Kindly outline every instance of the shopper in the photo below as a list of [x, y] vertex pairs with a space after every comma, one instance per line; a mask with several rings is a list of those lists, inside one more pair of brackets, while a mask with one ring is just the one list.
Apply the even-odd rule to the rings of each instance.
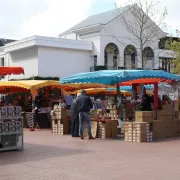
[[77, 107], [79, 114], [79, 119], [80, 129], [80, 133], [81, 139], [84, 139], [83, 134], [83, 120], [85, 119], [87, 124], [89, 139], [95, 139], [92, 137], [91, 130], [91, 125], [89, 113], [90, 111], [93, 107], [92, 100], [91, 102], [90, 96], [89, 98], [86, 94], [86, 91], [84, 90], [82, 90], [81, 94], [78, 98], [76, 102], [77, 102]]
[[34, 127], [35, 129], [37, 127], [38, 119], [38, 114], [39, 110], [42, 106], [42, 101], [43, 103], [42, 97], [42, 93], [41, 89], [38, 89], [38, 92], [36, 96], [35, 95], [34, 108], [34, 123], [33, 128], [29, 129], [32, 131], [34, 131]]
[[71, 134], [72, 132], [72, 137], [79, 137], [79, 114], [77, 108], [77, 99], [80, 95], [80, 93], [78, 93], [77, 96], [78, 97], [74, 99], [72, 103], [71, 110], [72, 123], [72, 127]]

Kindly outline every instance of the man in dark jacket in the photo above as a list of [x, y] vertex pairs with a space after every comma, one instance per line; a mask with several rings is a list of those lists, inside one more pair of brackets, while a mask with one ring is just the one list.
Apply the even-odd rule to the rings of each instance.
[[72, 130], [71, 134], [72, 132], [72, 137], [79, 137], [79, 114], [77, 108], [77, 102], [76, 104], [77, 99], [80, 95], [80, 93], [78, 93], [77, 96], [78, 97], [74, 99], [72, 104], [71, 106], [71, 110], [72, 124], [72, 128], [71, 132]]
[[39, 110], [42, 106], [42, 100], [43, 102], [42, 97], [42, 93], [41, 89], [38, 89], [38, 92], [36, 96], [35, 95], [34, 108], [34, 129], [37, 125], [38, 119], [38, 114]]
[[92, 100], [91, 102], [90, 96], [89, 98], [86, 94], [86, 91], [84, 90], [82, 90], [81, 94], [78, 98], [76, 102], [77, 103], [77, 107], [79, 114], [80, 131], [81, 140], [82, 139], [84, 139], [83, 134], [83, 121], [86, 120], [88, 131], [89, 139], [95, 139], [92, 137], [91, 130], [91, 125], [89, 113], [90, 111], [93, 107]]

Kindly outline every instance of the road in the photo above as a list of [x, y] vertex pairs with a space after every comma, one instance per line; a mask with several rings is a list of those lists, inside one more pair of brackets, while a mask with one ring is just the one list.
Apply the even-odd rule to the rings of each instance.
[[165, 141], [149, 143], [133, 143], [125, 142], [122, 140], [103, 140], [99, 139], [93, 140], [81, 140], [78, 138], [72, 138], [69, 136], [52, 135], [50, 131], [47, 130], [32, 132], [25, 130], [25, 147], [23, 152], [13, 151], [15, 152], [10, 152], [0, 153], [0, 180], [167, 180], [171, 179], [176, 180], [180, 180], [180, 138], [173, 139], [169, 139]]

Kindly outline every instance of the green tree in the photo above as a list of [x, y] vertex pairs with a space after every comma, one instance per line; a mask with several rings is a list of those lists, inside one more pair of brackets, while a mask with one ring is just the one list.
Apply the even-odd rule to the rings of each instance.
[[176, 41], [170, 42], [168, 40], [167, 45], [168, 49], [172, 51], [170, 53], [173, 58], [174, 56], [174, 60], [172, 61], [174, 65], [173, 72], [177, 74], [180, 74], [180, 41]]

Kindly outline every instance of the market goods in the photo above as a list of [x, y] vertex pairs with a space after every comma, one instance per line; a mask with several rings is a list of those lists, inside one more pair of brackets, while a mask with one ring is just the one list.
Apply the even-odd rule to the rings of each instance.
[[67, 110], [63, 108], [62, 108], [59, 106], [55, 106], [53, 111], [51, 112], [52, 126], [52, 133], [55, 134], [64, 135], [62, 134], [67, 134], [71, 133], [68, 131], [70, 130], [69, 125], [70, 124], [67, 118]]

